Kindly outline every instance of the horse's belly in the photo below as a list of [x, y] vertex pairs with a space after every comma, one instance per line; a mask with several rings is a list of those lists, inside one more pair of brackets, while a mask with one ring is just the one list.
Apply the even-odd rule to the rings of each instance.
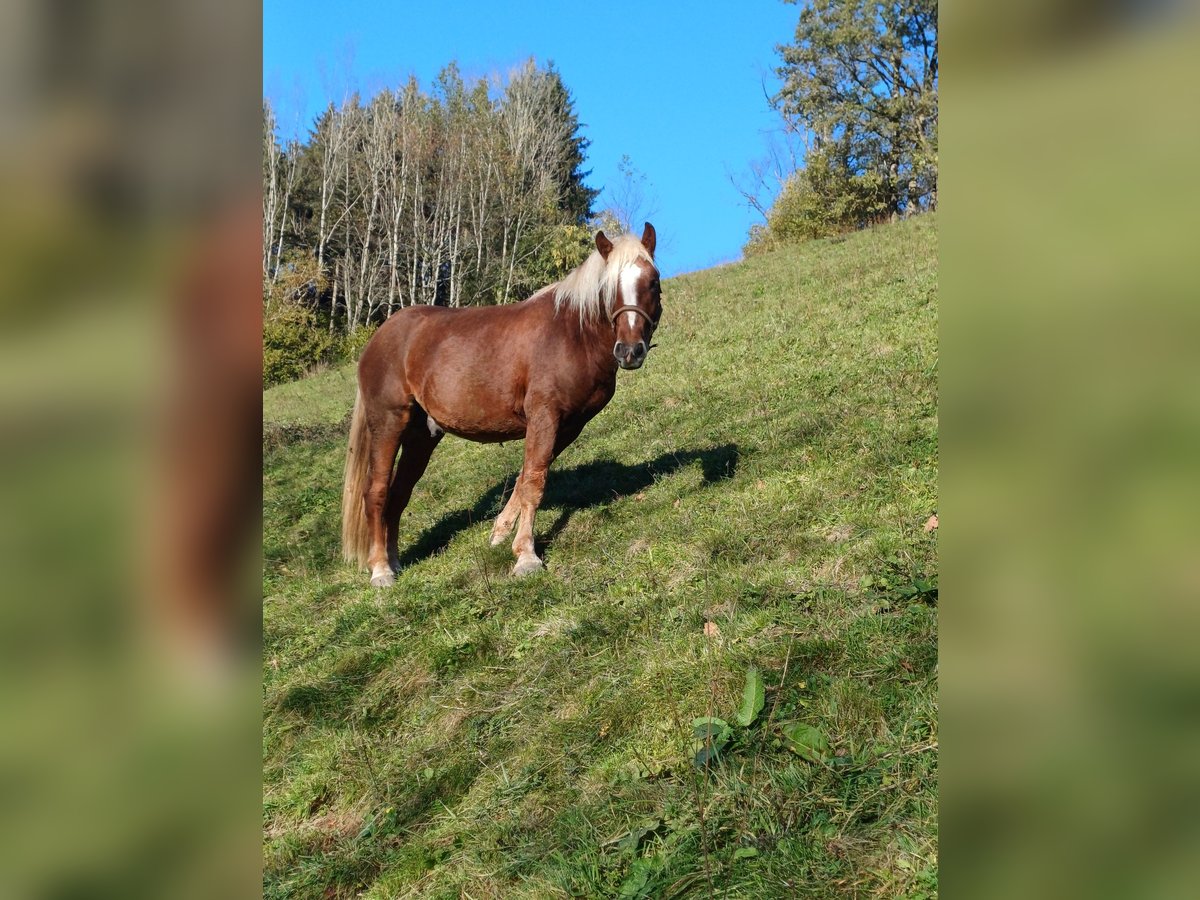
[[427, 398], [417, 397], [428, 416], [431, 433], [436, 429], [476, 442], [498, 442], [524, 438], [526, 429], [524, 418], [512, 408], [513, 404], [498, 396], [491, 396], [478, 392], [460, 395], [456, 392], [449, 392], [449, 397], [432, 390]]
[[475, 424], [463, 425], [444, 425], [438, 420], [438, 426], [447, 433], [476, 442], [491, 443], [520, 439], [525, 437], [525, 428], [523, 424], [509, 428], [498, 429], [494, 426], [483, 427]]
[[[438, 320], [428, 315], [431, 326], [428, 334], [416, 334], [408, 359], [409, 372], [420, 374], [413, 378], [413, 392], [416, 400], [442, 431], [476, 442], [498, 442], [524, 438], [526, 431], [524, 405], [527, 383], [525, 355], [517, 352], [496, 352], [493, 348], [512, 348], [515, 340], [506, 330], [489, 327], [434, 332], [432, 325]], [[439, 318], [455, 322], [456, 313], [448, 312]]]

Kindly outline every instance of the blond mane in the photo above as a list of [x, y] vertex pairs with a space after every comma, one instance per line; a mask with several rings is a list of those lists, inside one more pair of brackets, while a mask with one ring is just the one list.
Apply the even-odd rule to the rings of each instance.
[[613, 303], [621, 273], [627, 266], [639, 261], [645, 261], [657, 271], [652, 257], [638, 238], [631, 234], [623, 234], [612, 240], [613, 247], [606, 260], [597, 249], [593, 251], [587, 260], [554, 286], [556, 313], [565, 306], [578, 314], [581, 325], [606, 315]]

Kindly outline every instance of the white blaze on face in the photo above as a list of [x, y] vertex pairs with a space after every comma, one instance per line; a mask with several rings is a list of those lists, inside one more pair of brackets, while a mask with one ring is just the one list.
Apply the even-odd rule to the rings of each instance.
[[[641, 267], [636, 263], [628, 266], [621, 272], [621, 287], [624, 303], [630, 305], [637, 305], [637, 284], [641, 274]], [[636, 314], [629, 311], [626, 315], [631, 328], [636, 327]]]

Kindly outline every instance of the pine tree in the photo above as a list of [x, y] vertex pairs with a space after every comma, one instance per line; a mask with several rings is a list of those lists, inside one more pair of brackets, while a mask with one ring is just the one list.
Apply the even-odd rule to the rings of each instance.
[[592, 171], [583, 169], [590, 141], [582, 135], [580, 122], [574, 108], [574, 100], [559, 74], [551, 61], [544, 75], [549, 85], [549, 101], [554, 115], [564, 123], [564, 130], [569, 135], [557, 176], [560, 187], [560, 209], [568, 215], [573, 223], [581, 226], [586, 224], [592, 216], [592, 206], [600, 191], [587, 187], [584, 181]]

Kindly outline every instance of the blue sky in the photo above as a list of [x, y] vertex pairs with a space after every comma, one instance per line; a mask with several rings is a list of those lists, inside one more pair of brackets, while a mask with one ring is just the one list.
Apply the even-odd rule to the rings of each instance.
[[775, 45], [791, 41], [799, 9], [777, 0], [743, 2], [637, 3], [464, 2], [416, 3], [269, 1], [264, 3], [263, 90], [276, 109], [284, 136], [306, 133], [318, 111], [331, 100], [339, 102], [356, 90], [366, 98], [385, 86], [400, 85], [413, 73], [426, 87], [445, 64], [456, 59], [467, 80], [506, 72], [528, 57], [554, 62], [574, 97], [576, 111], [591, 145], [588, 150], [589, 186], [601, 188], [618, 180], [617, 164], [626, 153], [647, 181], [646, 195], [653, 201], [661, 267], [670, 275], [737, 259], [749, 226], [760, 218], [746, 206], [728, 176], [745, 173], [750, 162], [765, 155], [767, 136], [781, 124], [763, 96], [777, 87]]

